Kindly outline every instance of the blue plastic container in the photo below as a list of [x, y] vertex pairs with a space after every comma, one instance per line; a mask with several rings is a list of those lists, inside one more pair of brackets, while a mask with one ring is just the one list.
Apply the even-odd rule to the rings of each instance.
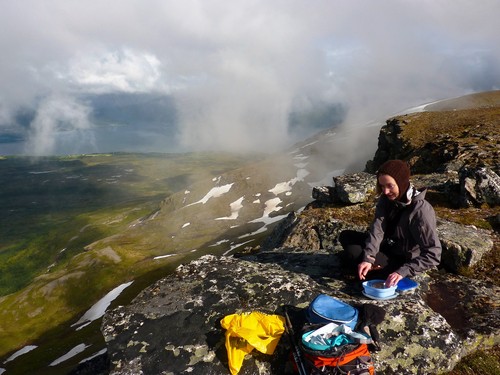
[[404, 278], [398, 282], [397, 287], [397, 292], [400, 294], [409, 293], [407, 292], [412, 292], [417, 288], [419, 284], [415, 281], [407, 278]]
[[394, 296], [396, 292], [397, 286], [389, 287], [385, 287], [385, 280], [380, 280], [376, 279], [372, 280], [366, 281], [362, 283], [364, 290], [365, 294], [372, 297], [377, 298], [388, 298]]

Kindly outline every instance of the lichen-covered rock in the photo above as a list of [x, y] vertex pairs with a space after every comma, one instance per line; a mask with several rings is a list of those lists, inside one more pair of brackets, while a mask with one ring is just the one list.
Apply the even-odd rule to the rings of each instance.
[[372, 174], [362, 172], [358, 173], [354, 173], [333, 177], [333, 186], [317, 186], [312, 188], [312, 197], [319, 202], [324, 203], [332, 203], [355, 204], [365, 202], [369, 199], [370, 193], [375, 191], [376, 187], [376, 177]]
[[464, 350], [463, 343], [459, 336], [451, 330], [445, 319], [434, 311], [419, 298], [417, 295], [379, 304], [383, 305], [388, 311], [388, 317], [380, 327], [386, 348], [376, 355], [379, 373], [388, 374], [432, 374], [451, 369], [460, 358]]
[[334, 203], [336, 200], [335, 188], [332, 186], [317, 186], [312, 188], [312, 198], [320, 202], [329, 203]]
[[[435, 278], [424, 275], [417, 278], [421, 286], [415, 292], [384, 301], [369, 300], [361, 294], [360, 283], [342, 279], [342, 268], [337, 255], [324, 251], [307, 251], [281, 248], [271, 251], [258, 253], [242, 258], [206, 256], [178, 268], [175, 274], [160, 280], [142, 292], [129, 306], [116, 308], [104, 316], [102, 330], [107, 344], [112, 374], [228, 374], [226, 350], [224, 346], [224, 331], [220, 325], [220, 319], [229, 314], [253, 311], [282, 314], [284, 306], [293, 306], [302, 310], [318, 293], [327, 293], [355, 306], [367, 303], [381, 305], [386, 311], [386, 319], [378, 326], [382, 341], [382, 351], [373, 354], [378, 372], [385, 374], [431, 374], [451, 369], [460, 358], [479, 346], [499, 341], [499, 292], [494, 289], [490, 295], [483, 291], [492, 287], [478, 282], [470, 286], [462, 281], [460, 285], [461, 294], [474, 296], [487, 305], [488, 315], [476, 302], [477, 310], [469, 309], [467, 332], [450, 326], [446, 319], [452, 320], [454, 306], [446, 306], [450, 319], [434, 310], [427, 301], [445, 300], [448, 289], [436, 286]], [[282, 338], [274, 355], [270, 356], [255, 351], [245, 358], [240, 374], [286, 374], [289, 346], [288, 341]], [[456, 278], [440, 275], [439, 283], [446, 285], [457, 285]]]
[[443, 248], [441, 264], [450, 271], [456, 272], [462, 268], [472, 266], [478, 262], [483, 256], [493, 249], [493, 240], [491, 236], [487, 231], [470, 226], [466, 226], [444, 220], [438, 220], [438, 224], [437, 229], [439, 238]]
[[335, 191], [339, 201], [346, 204], [355, 204], [365, 202], [368, 200], [370, 192], [374, 192], [376, 188], [376, 177], [372, 174], [361, 172], [363, 173], [357, 173], [342, 175], [334, 178]]
[[485, 203], [492, 206], [500, 205], [500, 177], [492, 169], [485, 167], [472, 168], [468, 167], [464, 167], [459, 171], [461, 198], [461, 202], [463, 206], [480, 205]]
[[427, 304], [435, 311], [442, 315], [458, 335], [471, 346], [468, 350], [479, 347], [488, 347], [500, 343], [500, 316], [499, 301], [500, 287], [495, 285], [453, 274], [434, 271], [428, 285], [428, 290], [424, 297]]
[[493, 107], [480, 109], [461, 109], [448, 112], [443, 117], [443, 113], [421, 112], [398, 116], [387, 120], [385, 125], [380, 130], [377, 149], [373, 159], [366, 163], [366, 172], [374, 173], [384, 161], [391, 159], [400, 159], [407, 160], [411, 166], [412, 173], [419, 174], [450, 170], [456, 171], [463, 166], [477, 167], [482, 166], [489, 166], [495, 173], [499, 173], [500, 161], [497, 144], [499, 134], [498, 119], [499, 107]]
[[[224, 333], [219, 322], [225, 315], [255, 310], [272, 313], [285, 303], [295, 305], [306, 304], [320, 289], [307, 275], [284, 271], [274, 265], [243, 261], [225, 257], [205, 256], [200, 259], [179, 267], [176, 273], [157, 282], [145, 290], [128, 307], [120, 307], [108, 313], [103, 320], [102, 331], [107, 343], [111, 366], [111, 374], [181, 374], [185, 373], [206, 374], [228, 374], [227, 358], [224, 342]], [[270, 373], [272, 366], [281, 366], [272, 362], [273, 357], [255, 354], [254, 360], [245, 362], [241, 374]], [[257, 367], [263, 367], [265, 372], [260, 372]]]
[[338, 236], [343, 230], [352, 229], [356, 229], [361, 231], [366, 230], [366, 227], [352, 225], [338, 219], [332, 218], [325, 220], [319, 218], [302, 216], [298, 217], [294, 226], [287, 236], [281, 243], [281, 247], [292, 248], [299, 248], [313, 250], [325, 249], [326, 250], [332, 250], [338, 247]]

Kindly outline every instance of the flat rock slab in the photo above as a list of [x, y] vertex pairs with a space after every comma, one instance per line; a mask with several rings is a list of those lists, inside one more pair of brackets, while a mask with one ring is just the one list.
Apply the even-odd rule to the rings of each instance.
[[[434, 310], [430, 299], [439, 300], [444, 289], [438, 285], [459, 285], [466, 295], [469, 291], [466, 281], [446, 274], [424, 275], [418, 279], [420, 285], [416, 292], [385, 301], [370, 300], [362, 295], [359, 282], [345, 280], [340, 276], [341, 270], [337, 256], [326, 252], [303, 252], [299, 249], [277, 249], [279, 250], [254, 254], [243, 259], [208, 255], [178, 268], [176, 273], [157, 282], [143, 291], [130, 305], [109, 311], [104, 317], [102, 329], [108, 348], [112, 374], [229, 374], [223, 331], [219, 321], [228, 314], [255, 311], [283, 314], [283, 306], [292, 306], [299, 310], [304, 308], [320, 293], [326, 293], [355, 306], [366, 303], [376, 304], [386, 309], [386, 318], [379, 328], [383, 346], [381, 351], [373, 354], [378, 372], [385, 374], [427, 374], [451, 369], [461, 357], [480, 345], [499, 340], [498, 316], [499, 312], [498, 289], [478, 282], [471, 284], [470, 295], [481, 296], [483, 302], [488, 304], [488, 319], [480, 308], [476, 312], [480, 319], [465, 305], [466, 310], [471, 312], [467, 319], [473, 323], [464, 331], [453, 327], [447, 322], [448, 317]], [[288, 341], [282, 337], [274, 356], [264, 355], [254, 350], [245, 360], [240, 374], [285, 374], [289, 348]], [[454, 301], [460, 304], [459, 295]]]

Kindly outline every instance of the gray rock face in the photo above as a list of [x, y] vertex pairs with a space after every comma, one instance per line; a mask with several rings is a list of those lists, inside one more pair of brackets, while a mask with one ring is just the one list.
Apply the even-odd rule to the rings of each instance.
[[313, 187], [312, 192], [312, 196], [315, 200], [326, 203], [333, 203], [337, 201], [337, 197], [335, 192], [335, 188], [331, 186], [316, 186], [318, 187]]
[[367, 193], [375, 191], [376, 187], [376, 178], [371, 174], [362, 172], [338, 176], [333, 178], [333, 186], [322, 186], [314, 187], [312, 193], [313, 199], [325, 203], [332, 203], [355, 204], [367, 201], [369, 194]]
[[462, 205], [466, 206], [486, 204], [493, 206], [500, 205], [500, 177], [492, 169], [485, 167], [476, 168], [464, 167], [459, 172], [460, 181], [461, 201]]
[[491, 235], [486, 231], [470, 226], [466, 226], [443, 220], [439, 220], [437, 228], [439, 237], [443, 248], [442, 259], [441, 264], [447, 269], [455, 273], [462, 268], [472, 266], [478, 262], [483, 256], [493, 249], [493, 241]]
[[348, 204], [355, 204], [367, 201], [368, 197], [368, 192], [374, 192], [376, 188], [376, 180], [373, 175], [366, 173], [353, 173], [355, 174], [350, 174], [334, 177], [335, 190], [340, 202]]
[[[227, 358], [224, 342], [224, 333], [219, 321], [228, 314], [257, 310], [271, 314], [285, 304], [299, 305], [307, 303], [321, 288], [305, 274], [287, 271], [275, 265], [224, 257], [205, 256], [200, 259], [179, 267], [176, 274], [161, 280], [145, 290], [128, 307], [120, 307], [106, 315], [102, 327], [112, 366], [111, 374], [223, 374], [228, 373]], [[284, 358], [256, 354], [255, 359], [245, 362], [241, 374], [270, 373], [283, 373]], [[294, 266], [288, 262], [288, 268]], [[277, 365], [278, 369], [272, 370]]]
[[[304, 309], [318, 293], [325, 293], [356, 306], [366, 303], [379, 305], [386, 310], [386, 319], [378, 327], [382, 340], [382, 351], [373, 354], [378, 373], [387, 374], [429, 374], [451, 369], [458, 360], [473, 349], [486, 343], [499, 342], [500, 319], [499, 288], [466, 281], [459, 277], [438, 274], [431, 276], [424, 275], [417, 278], [421, 286], [414, 292], [384, 301], [369, 300], [360, 293], [358, 282], [344, 280], [341, 276], [341, 266], [337, 254], [324, 251], [304, 252], [300, 249], [280, 249], [270, 252], [262, 252], [243, 258], [206, 256], [178, 268], [176, 273], [159, 281], [145, 290], [128, 306], [118, 308], [106, 314], [102, 327], [112, 367], [111, 374], [228, 374], [226, 350], [224, 346], [224, 332], [219, 321], [228, 314], [255, 311], [282, 314], [285, 305]], [[240, 374], [281, 374], [287, 372], [288, 342], [283, 335], [273, 357], [255, 351], [246, 357]], [[456, 299], [465, 298], [469, 301], [482, 301], [458, 319], [453, 307], [443, 303], [449, 296], [454, 291]]]

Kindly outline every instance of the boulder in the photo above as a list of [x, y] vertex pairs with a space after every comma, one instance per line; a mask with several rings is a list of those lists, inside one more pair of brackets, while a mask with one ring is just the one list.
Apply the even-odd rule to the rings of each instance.
[[[181, 374], [185, 373], [204, 374], [229, 374], [223, 331], [219, 322], [225, 315], [256, 310], [267, 313], [273, 313], [286, 303], [296, 306], [305, 305], [322, 289], [306, 274], [289, 271], [275, 265], [241, 260], [231, 257], [217, 257], [208, 255], [188, 264], [180, 266], [175, 273], [157, 282], [143, 291], [130, 305], [120, 307], [106, 314], [101, 328], [107, 344], [111, 368], [110, 374]], [[274, 357], [257, 353], [250, 360], [246, 360], [240, 374], [271, 373], [283, 373], [284, 360], [278, 354]], [[289, 262], [287, 267], [294, 267]]]
[[368, 195], [376, 190], [376, 177], [372, 174], [360, 172], [333, 177], [333, 186], [321, 186], [313, 187], [312, 194], [313, 199], [323, 203], [331, 203], [354, 204], [365, 202], [369, 199], [370, 195]]
[[337, 201], [337, 200], [335, 192], [335, 188], [331, 186], [317, 186], [312, 188], [312, 198], [320, 202], [329, 203], [333, 203]]
[[437, 231], [443, 248], [441, 265], [451, 272], [458, 272], [460, 269], [470, 267], [480, 261], [483, 256], [492, 250], [494, 245], [492, 237], [488, 231], [480, 229], [473, 226], [467, 226], [444, 220], [438, 220]]
[[376, 188], [376, 177], [372, 174], [363, 172], [361, 173], [357, 173], [342, 175], [334, 178], [335, 191], [339, 201], [346, 204], [355, 204], [365, 202], [369, 199], [369, 193], [373, 193]]
[[500, 176], [491, 169], [487, 167], [468, 167], [466, 166], [459, 171], [460, 184], [461, 200], [462, 205], [466, 207], [476, 205], [487, 204], [491, 206], [496, 206], [500, 204]]
[[[283, 314], [285, 307], [302, 311], [318, 293], [326, 293], [357, 307], [365, 303], [378, 305], [386, 309], [386, 318], [378, 327], [382, 342], [382, 350], [373, 354], [377, 371], [384, 374], [429, 374], [451, 369], [459, 359], [476, 348], [499, 341], [500, 288], [478, 282], [470, 283], [460, 277], [446, 274], [423, 275], [415, 279], [421, 284], [415, 292], [402, 295], [392, 300], [378, 301], [368, 299], [362, 295], [359, 283], [341, 278], [342, 268], [337, 253], [281, 248], [273, 251], [261, 252], [243, 258], [206, 256], [178, 268], [175, 273], [148, 287], [127, 306], [121, 306], [107, 313], [103, 320], [102, 329], [107, 345], [112, 374], [229, 374], [223, 331], [219, 321], [228, 314], [256, 311], [268, 313]], [[287, 339], [283, 336], [274, 355], [265, 355], [255, 350], [245, 358], [240, 374], [282, 374], [288, 371], [288, 356], [290, 348]], [[466, 309], [466, 315], [449, 304], [450, 290], [455, 290], [454, 299], [466, 297], [476, 307]]]

